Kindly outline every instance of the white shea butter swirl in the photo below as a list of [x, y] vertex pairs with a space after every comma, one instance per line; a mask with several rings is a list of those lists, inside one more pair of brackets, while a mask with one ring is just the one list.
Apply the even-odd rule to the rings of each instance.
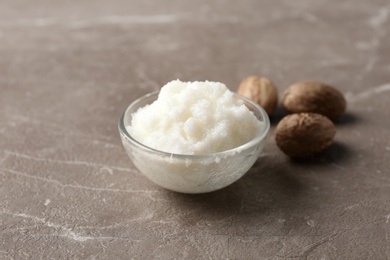
[[132, 137], [139, 142], [149, 147], [169, 153], [182, 154], [208, 154], [225, 151], [242, 145], [253, 139], [262, 128], [262, 124], [248, 108], [244, 105], [243, 101], [236, 99], [233, 94], [224, 84], [216, 82], [183, 82], [176, 80], [168, 83], [161, 89], [157, 100], [151, 104], [141, 108], [132, 115], [131, 125], [126, 128]]

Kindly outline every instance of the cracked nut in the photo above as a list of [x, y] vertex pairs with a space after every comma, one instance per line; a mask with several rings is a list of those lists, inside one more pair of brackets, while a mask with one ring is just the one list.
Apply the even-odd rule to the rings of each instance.
[[286, 111], [293, 113], [309, 112], [321, 114], [331, 119], [336, 117], [343, 113], [346, 109], [346, 101], [342, 93], [330, 86], [314, 81], [303, 81], [294, 84], [287, 88], [282, 97], [282, 104]]
[[303, 157], [317, 154], [321, 152], [332, 144], [334, 137], [336, 133], [336, 129], [332, 121], [330, 121], [327, 117], [314, 113], [301, 113], [299, 114], [292, 114], [285, 117], [280, 121], [276, 128], [276, 135], [275, 137], [277, 146], [286, 154], [292, 157]]
[[250, 76], [243, 80], [238, 88], [237, 93], [254, 101], [262, 107], [266, 111], [269, 116], [273, 113], [277, 105], [278, 99], [278, 91], [276, 87], [271, 80], [264, 77]]

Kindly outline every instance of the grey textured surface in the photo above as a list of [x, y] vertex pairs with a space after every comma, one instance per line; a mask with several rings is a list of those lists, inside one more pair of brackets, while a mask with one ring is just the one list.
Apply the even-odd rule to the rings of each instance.
[[[123, 1], [21, 1], [4, 0], [0, 4], [0, 259], [72, 258], [101, 259], [199, 258], [224, 259], [388, 259], [390, 255], [390, 124], [389, 113], [390, 81], [390, 5], [387, 0], [359, 1], [287, 1]], [[116, 122], [127, 105], [139, 96], [157, 89], [172, 79], [221, 81], [234, 91], [242, 78], [251, 74], [267, 76], [273, 80], [281, 92], [295, 81], [307, 79], [322, 81], [339, 88], [348, 99], [348, 112], [336, 122], [338, 131], [335, 144], [321, 156], [305, 161], [291, 161], [276, 148], [273, 131], [282, 111], [275, 116], [264, 154], [242, 180], [220, 191], [201, 195], [187, 195], [170, 192], [155, 186], [134, 168], [121, 145]]]

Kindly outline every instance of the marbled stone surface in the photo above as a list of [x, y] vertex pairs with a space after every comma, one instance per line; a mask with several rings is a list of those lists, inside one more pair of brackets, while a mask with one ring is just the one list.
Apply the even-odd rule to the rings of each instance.
[[[386, 0], [308, 1], [254, 1], [186, 1], [172, 0], [150, 1], [99, 0], [93, 1], [3, 0], [0, 6], [0, 259], [154, 259], [209, 259], [390, 259], [390, 118], [389, 113], [390, 83], [390, 2]], [[171, 192], [158, 187], [141, 175], [130, 162], [121, 144], [117, 128], [118, 119], [127, 105], [140, 96], [157, 89], [172, 79], [221, 81], [234, 91], [242, 78], [252, 74], [267, 76], [273, 80], [281, 92], [294, 82], [308, 79], [322, 81], [340, 89], [348, 99], [348, 112], [336, 122], [338, 132], [335, 144], [321, 156], [305, 161], [292, 161], [278, 150], [274, 141], [274, 127], [283, 114], [281, 109], [272, 119], [273, 124], [264, 153], [252, 169], [238, 182], [217, 192], [200, 195], [187, 195]]]

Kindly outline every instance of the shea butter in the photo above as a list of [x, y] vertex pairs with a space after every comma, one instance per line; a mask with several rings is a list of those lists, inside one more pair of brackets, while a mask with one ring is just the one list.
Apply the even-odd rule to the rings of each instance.
[[126, 127], [128, 132], [136, 140], [144, 145], [154, 149], [170, 153], [191, 155], [210, 154], [229, 150], [240, 146], [252, 140], [261, 130], [263, 125], [245, 105], [241, 99], [237, 99], [233, 93], [222, 83], [206, 81], [202, 82], [184, 82], [176, 80], [168, 83], [162, 87], [157, 100], [150, 104], [140, 108], [132, 115], [131, 124]]

